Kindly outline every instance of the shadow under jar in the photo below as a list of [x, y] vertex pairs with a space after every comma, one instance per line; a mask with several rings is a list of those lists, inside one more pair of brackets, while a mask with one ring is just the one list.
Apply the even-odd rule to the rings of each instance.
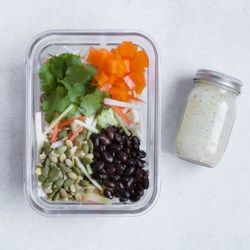
[[181, 158], [204, 166], [213, 167], [218, 164], [226, 148], [236, 114], [236, 98], [240, 93], [242, 83], [237, 79], [225, 74], [214, 71], [201, 69], [197, 71], [194, 81], [196, 84], [189, 95], [186, 108], [183, 117], [177, 138], [177, 155]]

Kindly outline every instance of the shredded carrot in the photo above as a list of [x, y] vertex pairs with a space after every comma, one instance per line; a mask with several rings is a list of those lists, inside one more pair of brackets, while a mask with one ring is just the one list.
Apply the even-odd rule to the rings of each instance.
[[130, 96], [132, 95], [128, 96], [131, 98], [129, 99], [136, 101], [146, 103], [144, 101], [134, 96]]
[[75, 129], [69, 139], [69, 140], [73, 142], [74, 140], [79, 134], [80, 133], [84, 130], [83, 129], [82, 127], [79, 127]]
[[57, 136], [59, 128], [58, 127], [58, 122], [54, 127], [51, 139], [51, 143], [53, 143], [57, 140]]
[[[71, 124], [76, 118], [72, 118], [70, 119], [65, 120], [60, 123], [59, 122], [58, 128], [61, 128], [59, 129], [66, 127], [66, 126], [70, 126]], [[77, 117], [78, 120], [84, 121], [86, 118], [86, 116], [80, 115], [81, 116]]]
[[123, 113], [122, 108], [114, 106], [111, 106], [115, 112], [119, 113], [118, 114], [124, 122], [128, 125], [130, 125], [132, 122], [128, 117], [127, 115]]
[[73, 118], [71, 119], [65, 120], [60, 123], [59, 122], [58, 128], [63, 128], [67, 126], [70, 126], [74, 119]]

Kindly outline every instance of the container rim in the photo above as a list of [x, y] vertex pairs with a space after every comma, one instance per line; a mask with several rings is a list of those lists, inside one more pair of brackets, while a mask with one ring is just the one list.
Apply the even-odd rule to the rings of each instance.
[[[128, 29], [119, 30], [113, 29], [100, 29], [82, 30], [78, 29], [74, 30], [69, 29], [63, 30], [58, 29], [54, 30], [53, 29], [44, 31], [38, 34], [32, 39], [27, 48], [25, 57], [26, 71], [26, 125], [28, 124], [29, 120], [32, 116], [29, 112], [29, 105], [32, 104], [27, 98], [29, 89], [28, 82], [28, 72], [30, 68], [29, 61], [30, 61], [30, 57], [36, 44], [44, 38], [55, 35], [76, 35], [80, 34], [87, 35], [93, 35], [97, 34], [102, 35], [133, 35], [141, 37], [148, 41], [154, 52], [155, 58], [155, 65], [156, 70], [155, 75], [155, 79], [157, 83], [157, 88], [155, 88], [155, 96], [157, 99], [154, 110], [155, 116], [155, 120], [159, 119], [160, 115], [160, 94], [159, 67], [159, 56], [158, 49], [156, 43], [153, 38], [144, 32], [138, 31], [140, 30]], [[51, 217], [58, 217], [66, 216], [64, 217], [85, 216], [130, 216], [141, 215], [145, 213], [151, 209], [156, 202], [159, 196], [160, 190], [160, 182], [159, 178], [160, 172], [160, 163], [161, 159], [160, 152], [160, 147], [161, 139], [158, 134], [161, 130], [161, 123], [155, 121], [154, 127], [155, 133], [155, 149], [154, 160], [157, 171], [158, 178], [155, 180], [156, 184], [155, 186], [156, 190], [154, 190], [152, 195], [145, 205], [138, 209], [130, 210], [126, 210], [121, 213], [116, 212], [116, 210], [112, 210], [107, 213], [100, 210], [89, 211], [85, 211], [85, 213], [78, 213], [74, 214], [70, 213], [51, 213], [52, 210], [46, 211], [41, 208], [30, 195], [28, 191], [28, 185], [26, 180], [27, 172], [26, 166], [24, 169], [23, 173], [24, 177], [24, 192], [26, 200], [34, 210], [40, 214]], [[27, 164], [27, 149], [25, 149], [24, 166], [28, 165]], [[27, 137], [30, 133], [28, 130], [28, 126], [26, 126], [25, 134], [26, 142], [27, 144]]]

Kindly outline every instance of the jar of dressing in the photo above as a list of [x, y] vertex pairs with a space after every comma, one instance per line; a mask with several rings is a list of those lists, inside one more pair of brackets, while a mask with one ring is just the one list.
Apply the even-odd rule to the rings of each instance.
[[198, 70], [194, 79], [195, 86], [190, 93], [177, 138], [177, 155], [181, 158], [205, 166], [214, 167], [220, 160], [226, 148], [228, 141], [235, 117], [236, 109], [236, 97], [240, 94], [242, 82], [237, 79], [225, 74], [209, 70], [200, 69]]

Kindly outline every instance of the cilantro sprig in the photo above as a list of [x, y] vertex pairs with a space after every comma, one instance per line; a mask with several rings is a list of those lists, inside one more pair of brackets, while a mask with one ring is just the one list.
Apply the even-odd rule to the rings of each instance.
[[96, 72], [96, 69], [90, 65], [85, 65], [80, 61], [80, 57], [77, 55], [67, 53], [52, 57], [40, 67], [39, 74], [42, 92], [41, 101], [41, 107], [45, 114], [45, 120], [49, 123], [72, 103], [74, 107], [67, 116], [68, 118], [73, 117], [78, 110], [83, 114], [89, 116], [97, 112], [102, 107], [102, 99], [106, 97], [106, 93], [98, 90], [91, 84], [92, 79]]

